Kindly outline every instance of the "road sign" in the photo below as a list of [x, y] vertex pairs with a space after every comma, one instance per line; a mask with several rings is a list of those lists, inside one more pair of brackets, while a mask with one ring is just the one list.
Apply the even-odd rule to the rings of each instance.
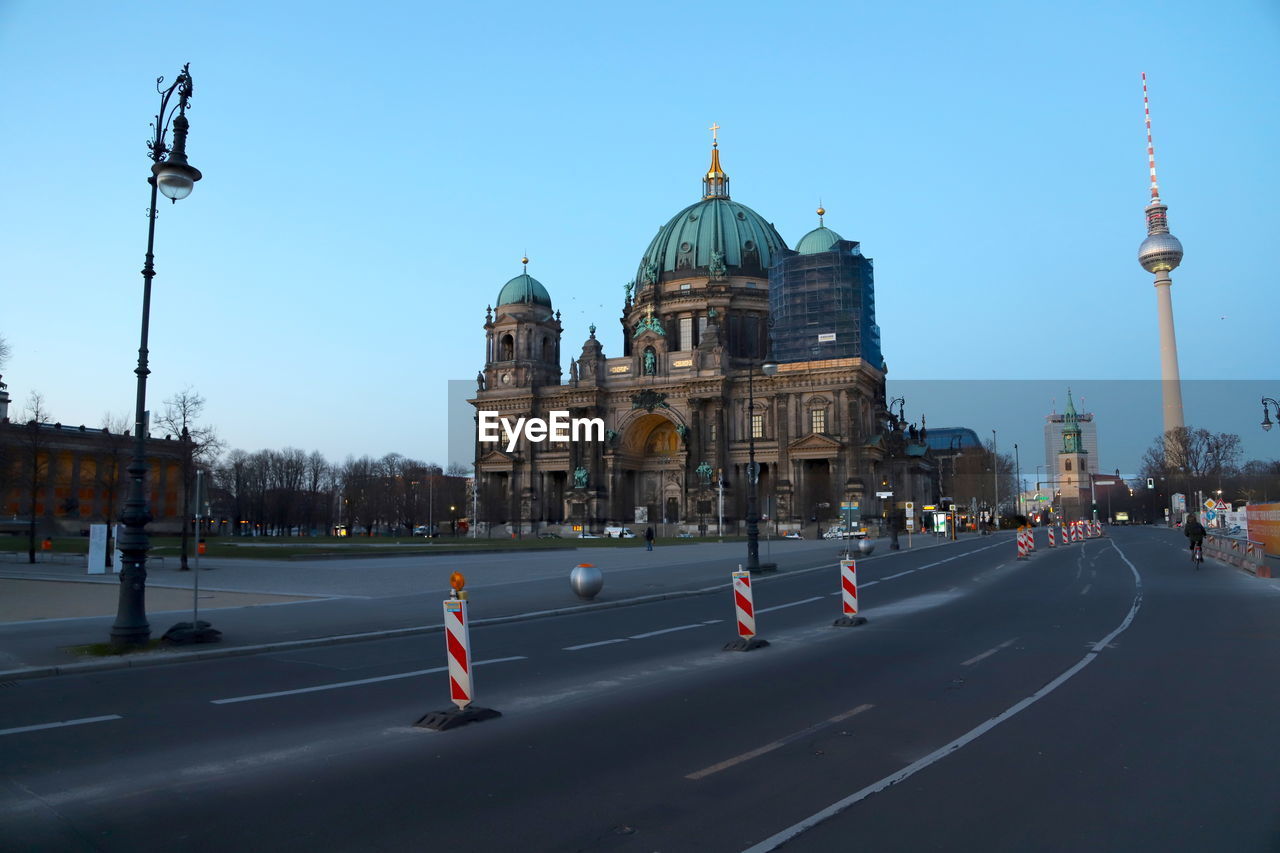
[[936, 511], [936, 505], [925, 505], [921, 508], [925, 511]]
[[1206, 512], [1205, 515], [1206, 520], [1210, 522], [1214, 521], [1217, 517], [1217, 512], [1211, 509]]
[[914, 502], [910, 501], [905, 503], [905, 507], [908, 512], [913, 511], [914, 507]]
[[949, 505], [949, 511], [954, 512], [956, 511], [956, 504], [953, 503]]
[[1204, 501], [1204, 505], [1205, 509], [1211, 511], [1215, 509], [1216, 505], [1215, 501], [1211, 498], [1209, 498]]
[[890, 498], [894, 495], [892, 491], [877, 491], [876, 494], [877, 498], [884, 499]]

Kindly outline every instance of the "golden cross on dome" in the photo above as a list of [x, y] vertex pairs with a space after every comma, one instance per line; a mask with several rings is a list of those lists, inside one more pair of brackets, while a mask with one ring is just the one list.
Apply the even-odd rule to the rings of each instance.
[[718, 144], [717, 133], [721, 126], [713, 122], [713, 125], [709, 128], [713, 134], [713, 145]]

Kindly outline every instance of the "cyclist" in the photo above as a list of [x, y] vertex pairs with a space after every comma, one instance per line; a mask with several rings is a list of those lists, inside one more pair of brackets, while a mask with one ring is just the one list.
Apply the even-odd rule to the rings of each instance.
[[1201, 549], [1206, 532], [1204, 526], [1197, 520], [1196, 515], [1193, 513], [1188, 515], [1187, 519], [1184, 525], [1184, 534], [1189, 540], [1189, 546], [1195, 560], [1197, 553], [1197, 549]]

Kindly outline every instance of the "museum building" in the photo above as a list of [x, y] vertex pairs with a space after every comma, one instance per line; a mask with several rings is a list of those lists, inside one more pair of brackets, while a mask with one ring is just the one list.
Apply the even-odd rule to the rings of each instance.
[[609, 357], [592, 329], [564, 375], [561, 365], [561, 323], [546, 287], [525, 271], [504, 285], [485, 317], [486, 355], [472, 406], [510, 418], [547, 418], [552, 411], [568, 411], [573, 418], [603, 418], [604, 441], [562, 441], [476, 442], [479, 524], [527, 533], [558, 524], [581, 524], [584, 531], [610, 524], [665, 524], [714, 532], [722, 508], [728, 530], [746, 520], [751, 470], [757, 473], [758, 513], [777, 533], [830, 522], [852, 509], [864, 518], [894, 513], [910, 501], [928, 502], [936, 496], [934, 465], [925, 442], [886, 406], [885, 371], [875, 313], [872, 261], [822, 221], [791, 248], [765, 217], [732, 198], [715, 142], [699, 200], [678, 212], [652, 238], [626, 288], [621, 317], [623, 352]]

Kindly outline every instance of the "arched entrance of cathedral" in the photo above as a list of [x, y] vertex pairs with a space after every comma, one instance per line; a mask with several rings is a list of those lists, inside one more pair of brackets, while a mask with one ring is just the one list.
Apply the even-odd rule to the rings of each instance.
[[616, 520], [637, 525], [679, 522], [683, 516], [684, 475], [687, 455], [678, 425], [662, 414], [646, 413], [625, 425], [614, 457], [614, 480], [615, 484], [613, 513]]

